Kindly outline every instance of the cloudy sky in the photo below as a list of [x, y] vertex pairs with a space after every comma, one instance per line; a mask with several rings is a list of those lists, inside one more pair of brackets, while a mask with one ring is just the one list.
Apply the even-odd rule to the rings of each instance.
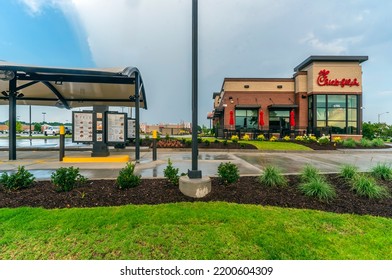
[[[392, 70], [392, 21], [390, 17], [392, 1], [386, 0], [322, 0], [199, 0], [199, 123], [208, 125], [206, 114], [212, 110], [212, 93], [220, 90], [224, 77], [274, 77], [281, 78], [292, 77], [294, 67], [311, 55], [367, 55], [370, 59], [363, 64], [364, 120], [375, 122], [381, 113], [381, 122], [392, 123]], [[0, 59], [12, 62], [45, 66], [74, 67], [98, 67], [137, 66], [141, 72], [145, 83], [148, 106], [148, 110], [141, 113], [142, 122], [153, 123], [191, 121], [191, 18], [192, 0], [9, 0], [0, 2], [0, 21], [2, 28], [0, 39]], [[64, 110], [33, 106], [33, 121], [42, 121], [42, 112], [46, 112], [46, 121], [61, 121], [70, 120], [71, 112]], [[27, 107], [19, 106], [18, 113], [20, 119], [28, 121]], [[3, 105], [0, 109], [0, 121], [8, 119], [8, 108]]]

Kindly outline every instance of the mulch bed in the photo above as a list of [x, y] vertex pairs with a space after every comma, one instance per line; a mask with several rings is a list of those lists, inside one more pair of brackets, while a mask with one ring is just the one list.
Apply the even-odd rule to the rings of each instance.
[[[165, 179], [142, 179], [141, 185], [133, 189], [121, 190], [116, 187], [114, 180], [91, 180], [84, 186], [76, 188], [72, 191], [59, 193], [55, 191], [55, 187], [48, 181], [37, 181], [34, 186], [28, 189], [10, 192], [0, 189], [0, 208], [12, 208], [25, 206], [49, 208], [93, 207], [104, 206], [116, 206], [130, 204], [145, 204], [149, 205], [167, 203], [205, 201], [221, 201], [242, 204], [267, 205], [273, 206], [306, 209], [312, 209], [338, 213], [351, 213], [363, 215], [367, 214], [377, 216], [392, 217], [392, 198], [382, 199], [372, 199], [360, 197], [350, 190], [350, 186], [336, 174], [330, 174], [326, 177], [330, 183], [336, 187], [337, 197], [329, 202], [322, 202], [315, 198], [305, 196], [298, 190], [299, 176], [293, 175], [287, 176], [290, 184], [286, 187], [266, 187], [259, 184], [256, 177], [241, 177], [237, 183], [225, 187], [218, 178], [212, 178], [212, 192], [202, 199], [196, 199], [184, 196], [177, 186], [173, 186]], [[392, 183], [388, 182], [382, 183], [392, 191]]]

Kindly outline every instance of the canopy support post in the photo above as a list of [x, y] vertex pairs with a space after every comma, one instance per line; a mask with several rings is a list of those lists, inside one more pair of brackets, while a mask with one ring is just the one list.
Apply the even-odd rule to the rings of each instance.
[[13, 79], [9, 81], [9, 134], [9, 160], [16, 160], [16, 93], [17, 95], [16, 88], [16, 83], [17, 79], [16, 74]]
[[139, 73], [135, 72], [135, 159], [137, 163], [140, 161], [140, 88], [141, 86], [140, 77]]

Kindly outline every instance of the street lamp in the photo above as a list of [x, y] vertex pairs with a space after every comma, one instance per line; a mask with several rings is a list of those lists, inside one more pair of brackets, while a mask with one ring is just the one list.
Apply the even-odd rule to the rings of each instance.
[[381, 115], [389, 113], [390, 112], [385, 112], [383, 113], [379, 113], [378, 116], [378, 123], [380, 123], [380, 117]]
[[43, 118], [43, 125], [45, 122], [45, 118], [46, 112], [42, 112]]

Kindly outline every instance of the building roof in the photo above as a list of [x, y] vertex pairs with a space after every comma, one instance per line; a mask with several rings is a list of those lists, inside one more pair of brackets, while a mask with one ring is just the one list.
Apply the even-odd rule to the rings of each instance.
[[361, 63], [368, 60], [368, 56], [311, 56], [294, 68], [295, 73], [296, 72], [300, 71], [304, 68], [314, 62], [356, 62]]
[[77, 68], [62, 68], [22, 65], [0, 61], [0, 101], [0, 105], [8, 105], [9, 80], [16, 76], [17, 80], [16, 84], [17, 100], [17, 105], [30, 105], [53, 106], [62, 108], [89, 107], [95, 105], [120, 106], [135, 107], [135, 81], [136, 73], [140, 78], [140, 108], [147, 109], [147, 105], [144, 87], [139, 70], [134, 67], [85, 69]]

